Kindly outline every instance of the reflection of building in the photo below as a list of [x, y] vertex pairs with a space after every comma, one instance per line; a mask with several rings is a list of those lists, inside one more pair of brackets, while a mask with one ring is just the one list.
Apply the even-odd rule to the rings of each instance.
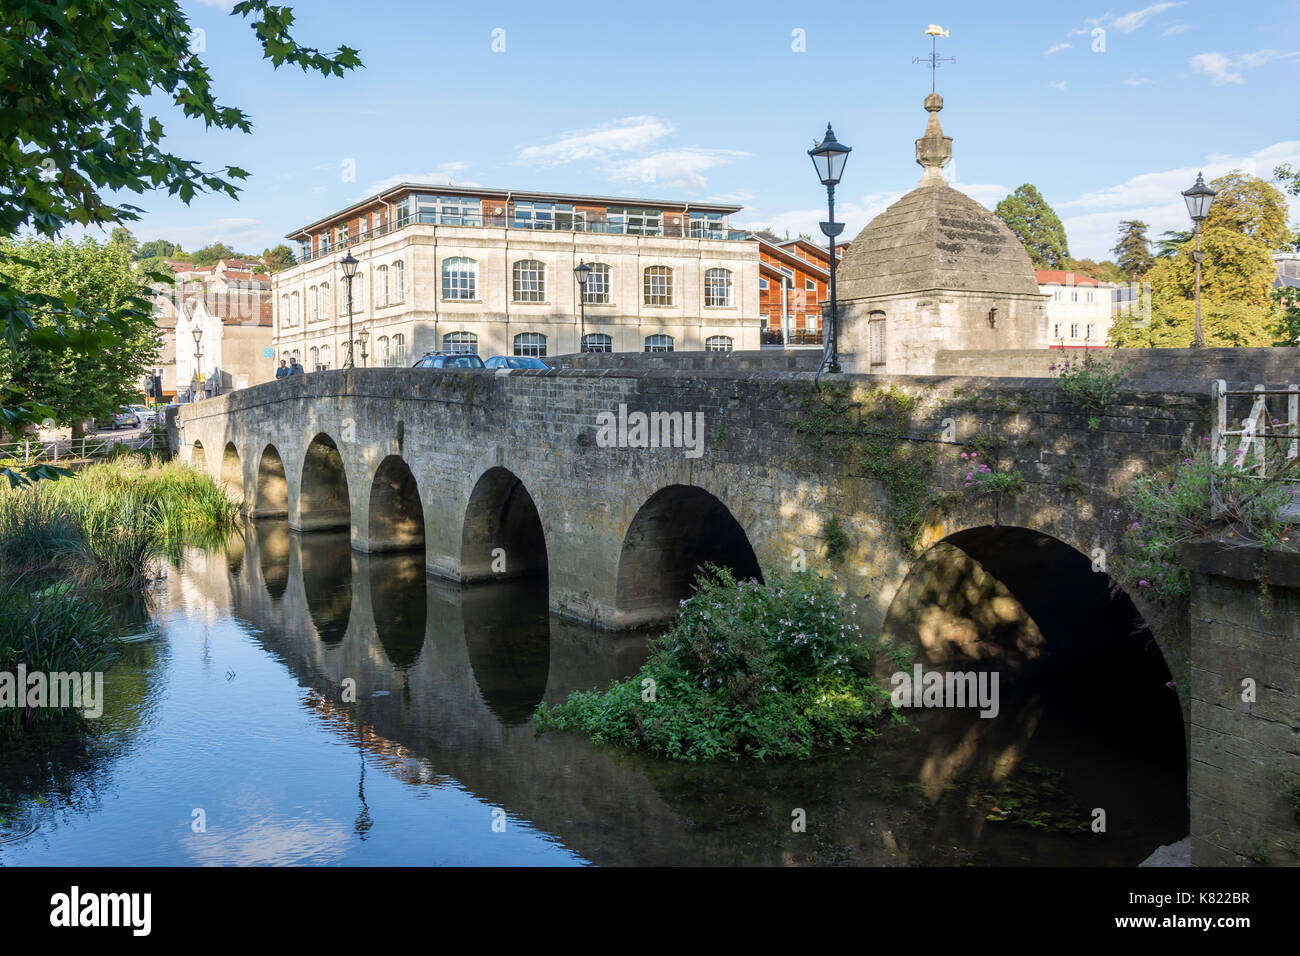
[[[762, 323], [762, 345], [822, 345], [821, 315], [823, 302], [829, 300], [829, 249], [804, 238], [784, 240], [766, 230], [750, 233], [758, 241], [759, 263], [759, 306]], [[843, 255], [843, 247], [837, 244], [837, 254]]]
[[[274, 378], [275, 361], [271, 352], [270, 277], [254, 271], [257, 264], [223, 260], [210, 267], [197, 267], [181, 262], [168, 263], [177, 274], [173, 287], [156, 287], [155, 319], [162, 333], [161, 365], [164, 397], [169, 400], [186, 399], [200, 389], [207, 395], [244, 387]], [[197, 344], [193, 332], [201, 332]]]
[[1112, 297], [1116, 289], [1111, 285], [1075, 272], [1052, 270], [1037, 270], [1036, 275], [1041, 291], [1048, 296], [1046, 307], [1047, 317], [1046, 341], [1041, 344], [1059, 348], [1100, 348], [1105, 346], [1113, 319]]
[[282, 359], [295, 355], [308, 371], [346, 363], [349, 327], [345, 286], [339, 261], [346, 249], [361, 262], [352, 286], [356, 365], [407, 365], [427, 350], [542, 356], [578, 352], [582, 330], [575, 267], [582, 261], [592, 266], [585, 297], [585, 346], [596, 351], [726, 350], [758, 347], [757, 256], [747, 233], [729, 230], [727, 216], [741, 207], [708, 203], [662, 202], [462, 187], [402, 184], [291, 233], [298, 244], [299, 264], [274, 276], [275, 349]]

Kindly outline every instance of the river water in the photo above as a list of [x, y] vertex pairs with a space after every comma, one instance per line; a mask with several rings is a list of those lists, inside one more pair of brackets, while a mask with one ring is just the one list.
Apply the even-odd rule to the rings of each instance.
[[[460, 587], [425, 576], [420, 555], [368, 556], [350, 552], [346, 533], [291, 534], [283, 523], [257, 522], [216, 552], [191, 551], [168, 567], [146, 606], [122, 611], [125, 653], [106, 677], [106, 710], [86, 731], [32, 737], [0, 756], [0, 865], [352, 864], [611, 865], [657, 864], [1132, 865], [1186, 833], [1185, 766], [1180, 729], [1156, 731], [1139, 715], [1075, 690], [1030, 682], [1004, 689], [999, 717], [981, 720], [974, 711], [911, 711], [905, 725], [886, 724], [878, 737], [804, 761], [691, 766], [594, 744], [574, 734], [535, 734], [530, 717], [535, 706], [634, 672], [644, 658], [646, 636], [603, 633], [548, 616], [544, 581]], [[1090, 828], [1098, 807], [1105, 811], [1105, 832]]]

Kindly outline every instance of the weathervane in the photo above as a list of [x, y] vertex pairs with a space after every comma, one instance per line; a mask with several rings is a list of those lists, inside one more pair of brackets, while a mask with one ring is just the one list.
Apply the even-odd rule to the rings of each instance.
[[928, 65], [932, 71], [932, 93], [936, 92], [935, 73], [942, 62], [955, 63], [955, 57], [937, 57], [937, 38], [949, 36], [949, 31], [942, 29], [939, 25], [930, 24], [925, 31], [925, 35], [932, 36], [932, 53], [927, 57], [914, 57], [912, 61], [915, 64], [919, 63]]

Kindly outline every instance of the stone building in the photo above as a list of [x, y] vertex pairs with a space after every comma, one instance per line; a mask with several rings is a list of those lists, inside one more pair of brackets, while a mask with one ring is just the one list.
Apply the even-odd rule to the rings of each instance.
[[[758, 259], [750, 234], [729, 229], [727, 216], [742, 207], [705, 203], [657, 201], [403, 183], [287, 235], [298, 243], [299, 264], [274, 276], [275, 349], [280, 358], [296, 356], [308, 371], [345, 365], [349, 333], [347, 295], [339, 261], [346, 251], [361, 261], [352, 288], [352, 329], [355, 364], [406, 366], [428, 350], [545, 356], [587, 351], [752, 350], [759, 346]], [[574, 268], [582, 261], [593, 267], [581, 308]]]
[[943, 135], [938, 115], [943, 106], [942, 97], [932, 92], [924, 102], [929, 115], [925, 135], [916, 141], [916, 160], [924, 169], [918, 186], [871, 221], [853, 241], [837, 271], [840, 318], [840, 356], [846, 372], [905, 374], [932, 374], [938, 351], [1041, 348], [1048, 334], [1045, 304], [1028, 252], [1012, 231], [986, 207], [949, 186], [941, 169], [951, 160], [951, 138]]
[[[829, 297], [829, 249], [805, 238], [783, 239], [766, 230], [750, 233], [758, 243], [759, 265], [759, 305], [762, 322], [761, 344], [765, 346], [822, 346], [822, 307]], [[845, 249], [837, 245], [837, 258], [841, 258]]]
[[1047, 339], [1043, 344], [1053, 348], [1068, 349], [1104, 348], [1113, 322], [1115, 286], [1069, 270], [1037, 270], [1036, 275], [1041, 291], [1048, 296], [1046, 305], [1047, 321]]

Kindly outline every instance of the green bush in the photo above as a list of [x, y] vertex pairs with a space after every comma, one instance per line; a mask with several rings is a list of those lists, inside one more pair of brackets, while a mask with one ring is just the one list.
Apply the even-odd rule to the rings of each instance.
[[1114, 399], [1117, 393], [1118, 384], [1124, 376], [1124, 372], [1113, 368], [1108, 362], [1095, 358], [1087, 351], [1081, 361], [1074, 361], [1066, 357], [1059, 365], [1051, 365], [1051, 370], [1057, 372], [1057, 386], [1071, 403], [1088, 413], [1087, 426], [1091, 431], [1100, 426], [1100, 414]]
[[888, 692], [873, 680], [856, 624], [846, 621], [831, 580], [810, 573], [776, 574], [765, 584], [750, 580], [737, 582], [729, 570], [708, 566], [669, 632], [651, 644], [651, 656], [635, 676], [613, 683], [606, 691], [575, 692], [560, 706], [540, 705], [534, 717], [538, 730], [582, 731], [596, 740], [643, 748], [669, 757], [691, 761], [753, 757], [809, 757], [815, 749], [874, 733], [870, 726], [887, 706]]

